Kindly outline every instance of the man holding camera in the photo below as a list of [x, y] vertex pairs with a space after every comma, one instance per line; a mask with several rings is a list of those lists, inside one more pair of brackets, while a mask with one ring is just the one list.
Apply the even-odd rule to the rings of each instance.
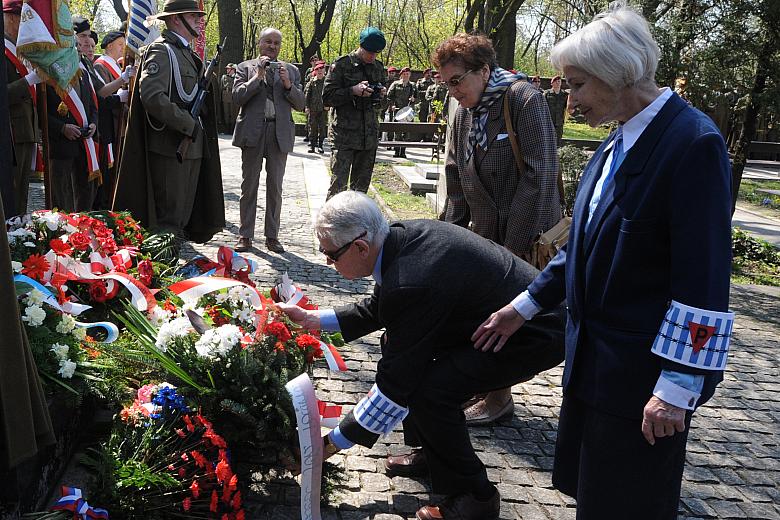
[[366, 192], [370, 183], [379, 139], [379, 120], [380, 102], [386, 91], [383, 83], [385, 77], [383, 64], [375, 58], [385, 47], [386, 41], [382, 31], [369, 26], [360, 33], [360, 47], [351, 53], [336, 60], [330, 74], [326, 77], [323, 89], [324, 105], [333, 107], [332, 134], [333, 147], [332, 164], [333, 179], [328, 194], [328, 198], [346, 189]]
[[288, 152], [292, 152], [295, 135], [295, 127], [292, 117], [292, 108], [304, 112], [305, 104], [299, 69], [291, 64], [277, 61], [282, 42], [282, 34], [278, 29], [267, 27], [261, 32], [259, 40], [259, 58], [245, 61], [237, 65], [233, 88], [233, 102], [240, 107], [232, 144], [242, 149], [242, 178], [240, 204], [240, 236], [235, 250], [241, 252], [251, 250], [254, 235], [257, 205], [257, 191], [264, 158], [266, 163], [266, 201], [264, 225], [265, 243], [268, 250], [280, 254], [286, 252], [278, 239], [282, 200], [282, 186]]

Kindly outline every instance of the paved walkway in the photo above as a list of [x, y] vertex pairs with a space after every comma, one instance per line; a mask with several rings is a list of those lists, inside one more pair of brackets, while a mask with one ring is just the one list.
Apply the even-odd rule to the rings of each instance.
[[[778, 355], [780, 328], [780, 290], [736, 285], [732, 291], [732, 306], [738, 317], [729, 368], [715, 398], [697, 412], [691, 432], [680, 509], [680, 518], [727, 518], [780, 519], [780, 363]], [[515, 416], [490, 427], [471, 428], [472, 441], [502, 494], [502, 519], [575, 519], [574, 501], [553, 489], [550, 476], [561, 395], [561, 366], [514, 388]], [[259, 264], [258, 283], [265, 288], [276, 282], [285, 270], [321, 306], [347, 303], [371, 293], [371, 280], [346, 281], [324, 262], [323, 256], [317, 253], [311, 219], [324, 200], [328, 180], [324, 160], [307, 152], [300, 139], [289, 159], [285, 180], [280, 239], [288, 250], [281, 256], [258, 248], [250, 254]], [[348, 483], [325, 513], [325, 519], [364, 520], [413, 519], [415, 510], [432, 498], [427, 480], [385, 476], [381, 464], [386, 454], [403, 452], [400, 432], [394, 432], [371, 449], [356, 447], [333, 458], [346, 469]], [[371, 386], [380, 354], [378, 333], [341, 349], [350, 371], [336, 375], [316, 368], [315, 383], [321, 399], [351, 408]], [[185, 253], [199, 252], [214, 258], [219, 244], [234, 245], [239, 224], [240, 154], [224, 137], [220, 142], [228, 228], [204, 246], [196, 245]], [[287, 486], [274, 490], [269, 498], [250, 493], [245, 497], [250, 519], [299, 519], [297, 486]], [[264, 182], [260, 185], [257, 244], [262, 246], [262, 222], [264, 207]], [[632, 519], [633, 511], [604, 511], [604, 519]]]

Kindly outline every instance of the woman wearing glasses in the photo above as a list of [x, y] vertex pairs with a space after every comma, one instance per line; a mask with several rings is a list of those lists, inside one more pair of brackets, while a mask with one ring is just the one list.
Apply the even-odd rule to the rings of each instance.
[[[502, 245], [517, 256], [527, 255], [535, 238], [555, 225], [562, 218], [557, 185], [558, 164], [555, 131], [544, 96], [522, 77], [499, 67], [491, 41], [486, 36], [460, 33], [439, 44], [432, 58], [450, 95], [460, 103], [452, 124], [451, 142], [446, 162], [447, 199], [443, 220], [471, 229], [480, 235]], [[465, 410], [468, 424], [485, 424], [513, 411], [511, 388], [492, 392]], [[519, 147], [519, 162], [514, 156], [505, 115], [505, 98]]]

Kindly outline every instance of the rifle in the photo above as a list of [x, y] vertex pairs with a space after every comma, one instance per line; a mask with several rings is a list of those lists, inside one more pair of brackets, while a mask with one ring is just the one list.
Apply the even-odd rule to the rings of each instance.
[[212, 75], [218, 66], [220, 56], [226, 42], [227, 38], [226, 36], [222, 43], [217, 45], [214, 57], [209, 61], [205, 72], [202, 78], [200, 78], [198, 85], [198, 93], [190, 108], [190, 115], [195, 119], [196, 123], [192, 136], [187, 136], [182, 139], [176, 151], [176, 156], [179, 163], [182, 163], [185, 155], [190, 145], [197, 137], [200, 130], [199, 118], [204, 103], [209, 90]]

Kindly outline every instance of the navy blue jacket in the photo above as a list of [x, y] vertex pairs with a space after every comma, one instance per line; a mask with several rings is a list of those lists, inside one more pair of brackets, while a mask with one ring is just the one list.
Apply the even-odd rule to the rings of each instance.
[[568, 244], [528, 288], [530, 295], [545, 309], [567, 299], [566, 363], [563, 378], [564, 391], [605, 412], [640, 419], [662, 369], [707, 375], [699, 406], [710, 398], [723, 372], [700, 370], [669, 361], [650, 352], [671, 300], [708, 310], [727, 311], [731, 260], [731, 197], [730, 166], [724, 141], [713, 121], [673, 94], [627, 154], [612, 182], [606, 189], [587, 229], [588, 204], [603, 168], [614, 133], [599, 147], [581, 177]]

